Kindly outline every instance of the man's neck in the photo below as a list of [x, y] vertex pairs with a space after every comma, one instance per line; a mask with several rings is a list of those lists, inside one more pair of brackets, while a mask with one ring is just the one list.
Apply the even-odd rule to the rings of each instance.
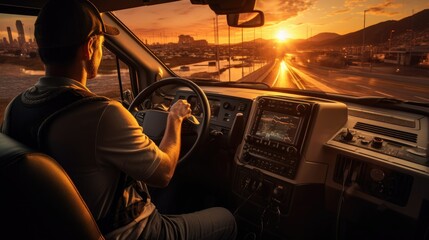
[[56, 66], [49, 65], [51, 66], [46, 65], [45, 68], [45, 74], [46, 76], [57, 77], [64, 77], [72, 79], [77, 81], [86, 86], [87, 78], [86, 72], [81, 68], [76, 68], [69, 66], [64, 66], [54, 65]]

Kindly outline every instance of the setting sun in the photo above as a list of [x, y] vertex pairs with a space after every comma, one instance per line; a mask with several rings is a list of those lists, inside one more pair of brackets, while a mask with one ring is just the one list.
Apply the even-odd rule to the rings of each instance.
[[277, 40], [281, 42], [283, 42], [287, 40], [289, 38], [290, 38], [289, 32], [288, 34], [284, 29], [282, 29], [278, 31], [276, 35]]

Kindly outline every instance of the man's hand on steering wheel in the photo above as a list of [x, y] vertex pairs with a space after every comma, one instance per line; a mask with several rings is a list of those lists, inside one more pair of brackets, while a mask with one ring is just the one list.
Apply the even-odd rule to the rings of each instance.
[[169, 114], [171, 117], [172, 115], [174, 119], [180, 119], [182, 122], [182, 120], [191, 116], [191, 105], [185, 100], [180, 99], [172, 105], [169, 110]]

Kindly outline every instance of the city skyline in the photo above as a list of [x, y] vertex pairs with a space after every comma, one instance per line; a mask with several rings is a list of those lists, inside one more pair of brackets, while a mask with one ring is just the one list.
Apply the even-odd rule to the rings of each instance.
[[26, 37], [24, 23], [19, 19], [15, 21], [15, 26], [16, 32], [13, 33], [12, 28], [13, 27], [7, 26], [6, 29], [7, 33], [7, 37], [4, 37], [0, 38], [0, 47], [5, 48], [11, 50], [18, 50], [18, 49], [24, 52], [28, 52], [37, 47], [32, 38], [30, 33], [28, 37]]
[[2, 43], [6, 39], [9, 45], [12, 37], [12, 41], [13, 39], [12, 45], [15, 41], [22, 46], [23, 43], [32, 43], [34, 38], [34, 34], [33, 33], [35, 17], [29, 16], [5, 14], [0, 14], [0, 39]]

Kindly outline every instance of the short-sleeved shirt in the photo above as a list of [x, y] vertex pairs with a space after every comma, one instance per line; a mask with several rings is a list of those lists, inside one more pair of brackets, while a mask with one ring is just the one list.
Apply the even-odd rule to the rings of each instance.
[[[53, 121], [47, 138], [49, 154], [61, 164], [73, 181], [92, 213], [95, 219], [100, 219], [106, 215], [115, 195], [115, 190], [118, 185], [121, 171], [140, 182], [147, 191], [143, 181], [151, 176], [159, 165], [162, 154], [156, 144], [146, 136], [132, 114], [117, 101], [111, 100], [109, 101], [98, 101], [90, 102], [67, 111]], [[149, 197], [143, 210], [136, 220], [108, 234], [105, 238], [120, 239], [137, 239], [145, 227], [148, 218], [155, 208]], [[70, 88], [89, 91], [84, 85], [72, 79], [53, 77], [41, 77], [31, 91], [31, 95], [39, 95], [50, 96], [46, 92], [59, 90], [63, 88]], [[136, 191], [129, 190], [122, 196], [130, 203], [141, 200]]]

